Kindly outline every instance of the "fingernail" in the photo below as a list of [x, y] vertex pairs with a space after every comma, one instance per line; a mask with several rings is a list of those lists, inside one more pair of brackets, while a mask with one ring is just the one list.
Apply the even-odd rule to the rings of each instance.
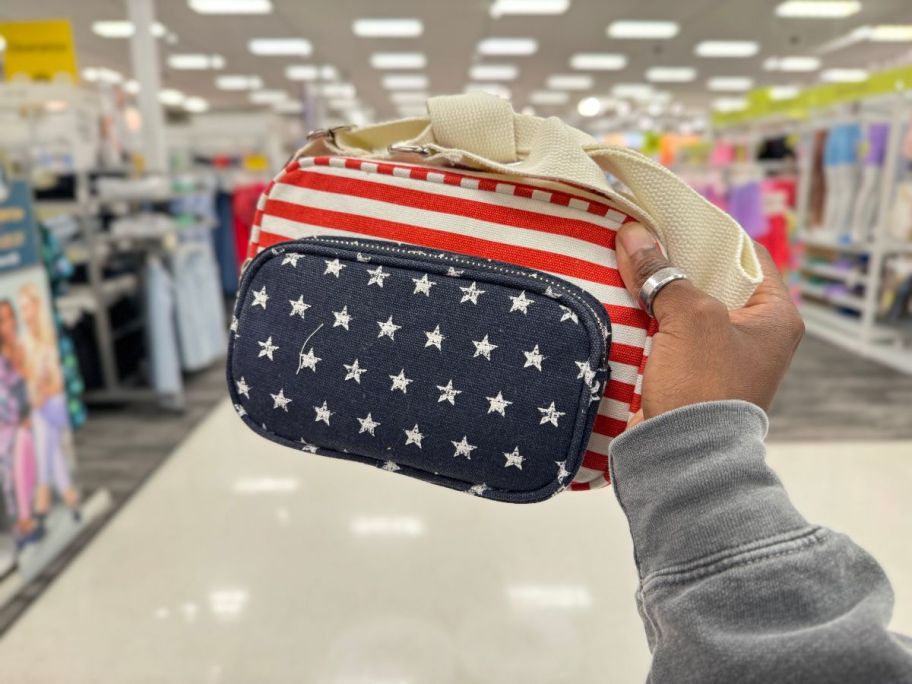
[[654, 236], [642, 225], [638, 223], [630, 223], [621, 227], [618, 233], [618, 239], [624, 251], [631, 255], [643, 250], [655, 248], [656, 242]]

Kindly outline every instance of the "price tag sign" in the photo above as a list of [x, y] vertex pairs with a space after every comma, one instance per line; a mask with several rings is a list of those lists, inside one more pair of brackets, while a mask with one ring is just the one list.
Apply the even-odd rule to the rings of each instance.
[[74, 83], [78, 81], [78, 73], [71, 24], [66, 20], [49, 20], [45, 21], [33, 21], [0, 23], [0, 36], [5, 43], [4, 64], [5, 80], [11, 80], [17, 76], [39, 81], [50, 81], [62, 74], [68, 75]]

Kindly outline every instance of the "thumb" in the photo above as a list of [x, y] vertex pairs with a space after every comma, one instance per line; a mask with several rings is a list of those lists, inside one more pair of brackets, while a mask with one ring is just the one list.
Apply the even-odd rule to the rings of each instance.
[[[646, 280], [660, 270], [673, 265], [662, 252], [657, 241], [651, 232], [639, 223], [627, 223], [619, 229], [616, 242], [616, 251], [619, 269], [623, 282], [636, 301], [639, 303], [639, 292]], [[700, 299], [709, 296], [703, 294], [687, 280], [677, 280], [666, 285], [656, 297], [653, 303], [653, 311], [660, 323], [674, 312], [691, 310]]]

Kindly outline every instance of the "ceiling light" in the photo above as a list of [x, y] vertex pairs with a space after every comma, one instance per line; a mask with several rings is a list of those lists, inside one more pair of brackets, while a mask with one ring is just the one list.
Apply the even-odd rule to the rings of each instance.
[[750, 90], [753, 86], [753, 79], [745, 77], [716, 77], [708, 80], [707, 85], [709, 90], [713, 91], [732, 92], [742, 92]]
[[390, 94], [391, 101], [397, 104], [410, 104], [423, 103], [428, 99], [428, 95], [426, 92], [416, 91], [405, 91], [403, 92], [395, 92]]
[[406, 75], [388, 75], [383, 77], [382, 81], [384, 89], [393, 90], [420, 90], [427, 89], [428, 85], [428, 80], [426, 76], [421, 74], [410, 74]]
[[591, 76], [579, 74], [559, 74], [550, 76], [547, 80], [547, 88], [553, 90], [587, 90], [593, 88], [593, 79]]
[[912, 41], [912, 24], [897, 24], [895, 25], [879, 25], [871, 27], [868, 36], [868, 40], [876, 42], [907, 42]]
[[305, 57], [309, 56], [312, 52], [312, 45], [309, 40], [298, 38], [257, 38], [249, 41], [248, 46], [251, 53], [261, 56], [285, 56], [289, 55]]
[[768, 91], [770, 98], [775, 101], [790, 99], [797, 97], [800, 92], [800, 88], [797, 86], [771, 86]]
[[669, 39], [677, 35], [679, 31], [679, 26], [676, 22], [666, 21], [650, 21], [622, 20], [612, 22], [606, 29], [608, 37], [623, 39]]
[[466, 92], [484, 92], [508, 100], [511, 98], [511, 93], [510, 89], [500, 84], [494, 83], [468, 83], [464, 90]]
[[346, 98], [350, 99], [356, 97], [356, 89], [351, 83], [329, 83], [322, 86], [320, 89], [321, 94], [327, 98]]
[[713, 109], [719, 112], [727, 113], [730, 112], [740, 111], [746, 108], [748, 104], [746, 98], [739, 98], [725, 97], [713, 100], [712, 105]]
[[250, 93], [249, 98], [252, 103], [257, 104], [274, 104], [285, 100], [289, 97], [287, 92], [283, 90], [258, 90]]
[[124, 91], [130, 94], [134, 95], [139, 93], [140, 89], [139, 83], [135, 79], [131, 79], [124, 83], [123, 87]]
[[579, 101], [577, 108], [578, 113], [582, 116], [587, 117], [592, 117], [602, 113], [602, 104], [598, 97], [589, 97]]
[[647, 108], [647, 113], [653, 117], [657, 117], [661, 115], [664, 111], [664, 105], [658, 102], [655, 102], [650, 104]]
[[379, 52], [371, 55], [370, 60], [371, 66], [377, 69], [423, 69], [426, 65], [426, 58], [423, 53], [415, 52]]
[[164, 89], [159, 92], [159, 100], [163, 105], [170, 106], [178, 106], [184, 103], [186, 96], [181, 91], [174, 89]]
[[479, 42], [477, 48], [478, 53], [482, 55], [510, 55], [525, 56], [533, 54], [538, 50], [538, 41], [532, 38], [488, 38]]
[[647, 70], [646, 75], [647, 80], [654, 82], [686, 82], [693, 81], [697, 76], [697, 70], [691, 67], [653, 67]]
[[352, 29], [357, 36], [377, 38], [388, 37], [404, 38], [421, 36], [423, 32], [423, 23], [418, 18], [407, 18], [403, 19], [358, 19], [353, 22]]
[[170, 68], [178, 70], [193, 70], [220, 69], [224, 67], [225, 61], [221, 55], [195, 54], [173, 54], [168, 57], [168, 64]]
[[860, 82], [865, 81], [868, 77], [868, 73], [865, 69], [845, 68], [827, 69], [821, 73], [822, 80], [828, 82]]
[[319, 73], [319, 68], [314, 65], [289, 65], [285, 71], [286, 77], [291, 80], [299, 80], [308, 81], [317, 80]]
[[857, 13], [861, 8], [861, 3], [857, 0], [788, 0], [777, 6], [775, 12], [777, 16], [788, 18], [844, 18]]
[[702, 57], [718, 57], [722, 58], [727, 57], [734, 58], [739, 57], [743, 58], [753, 56], [757, 54], [759, 50], [759, 44], [753, 41], [723, 41], [712, 40], [699, 42], [695, 48], [695, 54]]
[[258, 76], [236, 75], [221, 75], [216, 78], [216, 87], [222, 90], [236, 91], [245, 90], [254, 90], [262, 87], [262, 80]]
[[117, 71], [102, 67], [96, 68], [89, 67], [82, 70], [82, 77], [89, 82], [97, 82], [111, 84], [119, 84], [123, 82], [123, 76]]
[[[109, 38], [126, 38], [130, 37], [134, 34], [135, 28], [132, 22], [128, 21], [113, 20], [111, 21], [97, 21], [93, 22], [92, 27], [93, 32], [102, 37]], [[167, 29], [159, 22], [155, 22], [152, 26], [151, 33], [154, 37], [160, 38], [167, 33]]]
[[627, 57], [621, 54], [601, 53], [579, 53], [572, 56], [570, 61], [570, 65], [573, 69], [584, 70], [619, 70], [625, 68], [627, 64]]
[[485, 65], [475, 65], [470, 68], [470, 78], [481, 81], [490, 80], [513, 80], [517, 78], [518, 74], [518, 70], [515, 65], [505, 64], [489, 64]]
[[618, 83], [612, 89], [612, 95], [619, 98], [627, 98], [635, 100], [642, 100], [650, 98], [654, 95], [654, 89], [649, 84], [633, 83]]
[[200, 113], [208, 111], [209, 107], [209, 103], [204, 99], [200, 97], [190, 97], [185, 100], [182, 107], [187, 111], [193, 113]]
[[562, 105], [567, 103], [570, 95], [566, 92], [549, 90], [538, 90], [531, 93], [529, 97], [530, 103], [541, 106], [552, 105]]
[[507, 15], [556, 15], [565, 13], [569, 7], [571, 0], [494, 0], [490, 10], [490, 17], [497, 18]]
[[272, 4], [271, 0], [189, 0], [188, 4], [191, 9], [199, 13], [206, 14], [266, 14], [272, 11]]
[[819, 58], [811, 56], [789, 56], [785, 57], [771, 57], [764, 61], [764, 69], [771, 71], [802, 72], [814, 71], [820, 68], [822, 62]]
[[360, 105], [357, 99], [345, 98], [340, 98], [336, 99], [332, 99], [327, 102], [328, 106], [333, 109], [343, 111], [358, 109]]

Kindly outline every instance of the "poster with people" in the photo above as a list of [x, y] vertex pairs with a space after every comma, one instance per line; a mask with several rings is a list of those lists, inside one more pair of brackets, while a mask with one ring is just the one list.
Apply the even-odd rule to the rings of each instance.
[[56, 333], [53, 323], [47, 275], [39, 259], [40, 247], [31, 207], [31, 192], [25, 182], [0, 182], [0, 477], [2, 481], [3, 519], [2, 530], [12, 539], [20, 567], [24, 556], [43, 556], [41, 546], [63, 536], [69, 537], [79, 524], [79, 496], [74, 477], [74, 452]]

